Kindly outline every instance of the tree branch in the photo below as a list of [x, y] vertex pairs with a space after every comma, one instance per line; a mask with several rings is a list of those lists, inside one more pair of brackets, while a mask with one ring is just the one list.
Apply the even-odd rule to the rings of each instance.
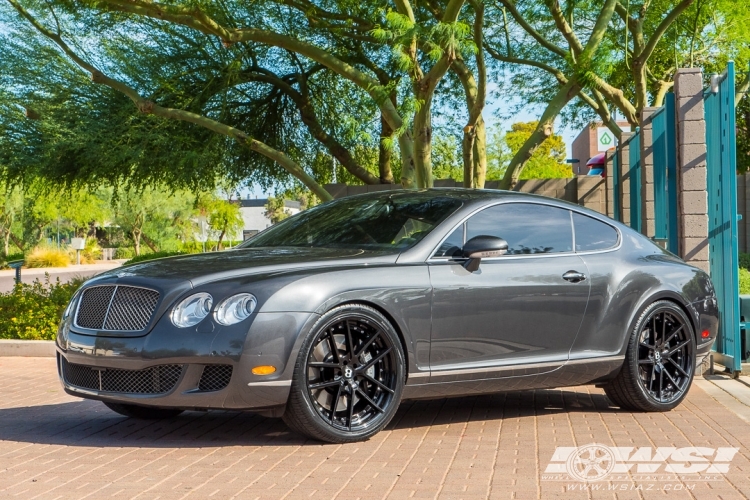
[[695, 0], [683, 0], [672, 9], [672, 10], [659, 24], [654, 31], [649, 40], [640, 54], [638, 54], [637, 58], [643, 65], [650, 58], [657, 45], [666, 31], [682, 12], [688, 8]]
[[556, 26], [568, 43], [574, 56], [578, 57], [583, 52], [583, 47], [565, 18], [558, 0], [546, 0], [547, 6], [552, 16]]
[[527, 22], [515, 7], [515, 3], [510, 0], [495, 0], [500, 2], [522, 28], [545, 48], [559, 56], [564, 58], [568, 55], [566, 51], [551, 42], [544, 37]]
[[106, 75], [74, 53], [62, 38], [44, 27], [15, 0], [7, 0], [10, 4], [42, 34], [51, 40], [80, 67], [90, 73], [93, 82], [105, 85], [124, 94], [133, 101], [136, 106], [141, 112], [158, 116], [192, 123], [234, 139], [243, 145], [277, 162], [291, 174], [297, 178], [323, 200], [328, 200], [332, 199], [329, 193], [324, 189], [295, 162], [281, 152], [274, 149], [267, 145], [249, 137], [243, 132], [238, 129], [203, 116], [183, 110], [162, 107], [144, 98], [134, 89], [126, 84]]

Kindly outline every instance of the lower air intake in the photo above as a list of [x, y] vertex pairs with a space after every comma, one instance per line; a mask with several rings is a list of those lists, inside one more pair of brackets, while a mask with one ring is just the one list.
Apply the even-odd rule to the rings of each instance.
[[232, 365], [206, 365], [203, 370], [198, 387], [200, 391], [208, 392], [221, 390], [228, 386], [231, 378], [233, 369]]
[[132, 394], [163, 394], [172, 390], [178, 382], [184, 365], [161, 365], [139, 370], [128, 370], [93, 367], [69, 363], [63, 357], [62, 361], [63, 375], [67, 384], [81, 388], [99, 391]]

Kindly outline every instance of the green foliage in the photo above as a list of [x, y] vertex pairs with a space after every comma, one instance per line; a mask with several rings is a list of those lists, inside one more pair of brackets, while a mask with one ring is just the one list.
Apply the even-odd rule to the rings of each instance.
[[119, 247], [115, 249], [113, 255], [113, 259], [132, 259], [135, 255], [134, 249], [131, 247]]
[[25, 257], [25, 267], [32, 268], [66, 267], [70, 264], [71, 260], [70, 255], [64, 250], [55, 248], [39, 246], [33, 249]]
[[750, 272], [745, 268], [739, 268], [739, 293], [742, 295], [746, 295], [750, 294]]
[[463, 183], [463, 163], [461, 145], [456, 137], [452, 135], [442, 135], [435, 138], [433, 145], [432, 155], [433, 167], [433, 175], [435, 179], [452, 179]]
[[0, 294], [0, 338], [7, 339], [42, 340], [54, 340], [61, 316], [75, 292], [85, 280], [81, 278], [62, 283], [58, 279], [52, 283], [48, 274], [43, 283], [37, 280], [30, 284], [15, 285], [14, 291]]
[[291, 216], [291, 212], [285, 208], [285, 199], [282, 197], [269, 197], [265, 209], [264, 215], [270, 219], [273, 225]]
[[745, 269], [750, 270], [750, 253], [747, 253], [739, 252], [739, 267]]
[[[566, 149], [562, 136], [553, 133], [537, 148], [521, 173], [520, 179], [564, 178], [573, 176], [571, 166], [565, 163]], [[500, 163], [511, 159], [535, 130], [538, 122], [518, 122], [511, 125], [511, 129], [501, 136], [497, 131], [491, 135], [488, 156], [488, 180], [493, 180], [501, 178], [507, 165]]]

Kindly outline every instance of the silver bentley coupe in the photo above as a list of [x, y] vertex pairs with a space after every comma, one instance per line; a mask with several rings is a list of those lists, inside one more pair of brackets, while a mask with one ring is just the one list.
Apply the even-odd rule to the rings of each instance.
[[260, 233], [232, 250], [154, 260], [121, 267], [86, 281], [64, 312], [56, 339], [59, 376], [67, 394], [101, 401], [116, 413], [135, 418], [171, 418], [186, 410], [247, 410], [282, 418], [292, 429], [317, 440], [340, 443], [367, 439], [388, 424], [403, 399], [449, 397], [592, 384], [602, 387], [613, 404], [627, 411], [667, 411], [679, 405], [689, 389], [696, 367], [716, 338], [718, 323], [716, 298], [709, 276], [624, 225], [579, 206], [534, 195], [490, 190], [433, 189], [418, 191], [384, 191], [335, 200], [300, 213]]

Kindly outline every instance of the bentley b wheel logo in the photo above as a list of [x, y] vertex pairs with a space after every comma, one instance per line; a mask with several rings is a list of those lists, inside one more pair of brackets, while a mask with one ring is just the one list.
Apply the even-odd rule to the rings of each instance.
[[567, 461], [566, 468], [569, 475], [581, 481], [593, 481], [602, 480], [611, 473], [615, 465], [615, 454], [609, 447], [601, 445], [594, 444], [581, 447], [576, 451], [570, 455]]
[[353, 371], [350, 367], [346, 367], [344, 371], [344, 377], [348, 379], [351, 379], [353, 375]]

